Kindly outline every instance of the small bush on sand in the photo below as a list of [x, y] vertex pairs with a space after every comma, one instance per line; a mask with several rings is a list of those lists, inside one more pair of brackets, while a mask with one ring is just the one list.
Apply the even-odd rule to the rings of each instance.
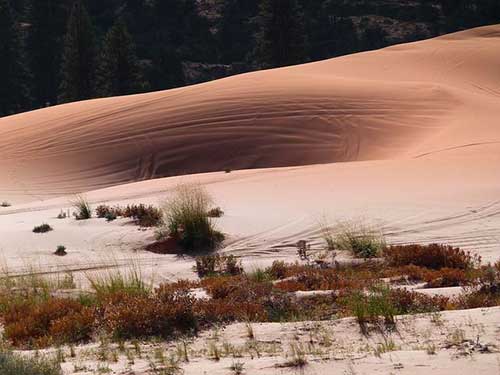
[[215, 229], [212, 221], [206, 214], [213, 200], [203, 187], [196, 185], [179, 185], [173, 196], [164, 204], [163, 209], [166, 224], [170, 236], [176, 239], [179, 245], [187, 252], [212, 250], [223, 241], [224, 235]]
[[59, 256], [63, 256], [67, 255], [66, 248], [66, 247], [62, 245], [58, 245], [54, 254]]
[[0, 203], [0, 207], [2, 207], [6, 208], [11, 206], [11, 204], [9, 202], [5, 201], [4, 201]]
[[62, 375], [62, 371], [58, 363], [54, 361], [41, 358], [26, 358], [8, 351], [2, 350], [0, 352], [0, 374], [5, 375]]
[[224, 215], [224, 211], [219, 207], [216, 207], [211, 209], [207, 212], [207, 216], [210, 217], [215, 218], [219, 218], [223, 216]]
[[89, 202], [88, 201], [84, 196], [77, 196], [75, 200], [72, 203], [72, 204], [76, 211], [74, 215], [77, 220], [83, 220], [90, 219], [92, 216], [92, 209]]
[[128, 205], [123, 211], [123, 217], [133, 218], [136, 224], [142, 227], [154, 227], [160, 225], [162, 221], [163, 214], [161, 210], [151, 205], [147, 206], [143, 204], [134, 205]]
[[53, 228], [49, 225], [45, 223], [38, 226], [35, 226], [33, 229], [33, 233], [45, 233], [53, 230]]
[[355, 257], [367, 258], [378, 257], [386, 246], [385, 239], [381, 231], [375, 228], [360, 222], [347, 221], [339, 224], [333, 229], [334, 233], [332, 249], [351, 252]]
[[442, 268], [448, 268], [469, 269], [480, 264], [481, 257], [451, 246], [438, 244], [422, 245], [414, 244], [412, 245], [400, 245], [387, 247], [384, 251], [384, 257], [388, 264], [392, 266], [400, 266], [413, 265], [438, 270]]
[[237, 275], [242, 273], [243, 271], [241, 264], [233, 255], [225, 256], [217, 254], [218, 255], [209, 255], [196, 257], [196, 264], [195, 268], [197, 273], [200, 278], [217, 275]]

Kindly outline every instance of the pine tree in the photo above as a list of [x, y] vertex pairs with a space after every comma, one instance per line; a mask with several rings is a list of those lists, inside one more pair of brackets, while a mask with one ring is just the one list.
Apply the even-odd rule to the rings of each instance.
[[252, 23], [248, 21], [257, 14], [258, 9], [257, 2], [248, 2], [240, 0], [225, 0], [222, 7], [221, 16], [218, 22], [216, 38], [218, 43], [219, 55], [220, 62], [228, 64], [236, 62], [243, 62], [247, 56], [249, 50], [251, 50], [253, 41], [252, 36], [253, 32], [252, 27]]
[[0, 0], [0, 116], [8, 115], [29, 109], [30, 104], [29, 85], [29, 76], [24, 57], [23, 44], [19, 28], [9, 1], [7, 0]]
[[29, 22], [31, 25], [28, 36], [28, 45], [30, 68], [33, 74], [33, 89], [34, 103], [36, 107], [41, 107], [56, 104], [59, 85], [59, 70], [63, 44], [63, 37], [66, 25], [64, 20], [67, 18], [69, 0], [32, 0], [29, 15]]
[[68, 21], [67, 32], [64, 39], [64, 50], [62, 60], [62, 78], [59, 97], [61, 102], [68, 102], [89, 99], [96, 96], [95, 84], [96, 60], [96, 45], [94, 28], [89, 15], [85, 7], [81, 1], [76, 1], [73, 6], [71, 14]]
[[304, 62], [306, 58], [306, 52], [303, 18], [298, 4], [296, 0], [262, 0], [260, 4], [260, 9], [259, 14], [256, 18], [258, 29], [256, 36], [256, 44], [254, 52], [254, 57], [259, 66], [267, 68], [286, 66]]
[[118, 20], [106, 35], [102, 49], [100, 65], [98, 70], [99, 94], [102, 96], [108, 96], [125, 95], [139, 92], [144, 89], [144, 84], [141, 78], [140, 69], [135, 52], [135, 46], [125, 24], [122, 20]]

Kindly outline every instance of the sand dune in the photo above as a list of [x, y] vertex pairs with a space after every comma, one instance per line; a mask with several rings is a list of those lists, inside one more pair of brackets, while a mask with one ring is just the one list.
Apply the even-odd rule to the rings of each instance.
[[496, 120], [500, 114], [500, 55], [496, 52], [500, 46], [500, 26], [489, 26], [417, 43], [396, 46], [377, 51], [287, 68], [251, 73], [190, 87], [147, 94], [87, 101], [53, 107], [0, 119], [0, 176], [0, 197], [16, 202], [38, 200], [130, 182], [173, 175], [234, 169], [278, 167], [365, 160], [405, 159], [468, 146], [495, 145], [494, 155], [500, 147], [500, 128]]

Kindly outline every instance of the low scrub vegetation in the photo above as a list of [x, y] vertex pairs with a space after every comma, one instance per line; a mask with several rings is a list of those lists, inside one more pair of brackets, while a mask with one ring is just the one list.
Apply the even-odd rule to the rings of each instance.
[[202, 186], [196, 185], [179, 185], [172, 197], [166, 201], [163, 207], [165, 225], [169, 236], [175, 240], [183, 250], [187, 252], [204, 251], [210, 251], [217, 247], [224, 239], [224, 235], [216, 229], [213, 222], [207, 213], [212, 202], [212, 198]]
[[38, 226], [35, 226], [33, 229], [33, 233], [46, 233], [53, 230], [53, 228], [48, 224], [45, 223]]
[[452, 246], [438, 244], [422, 245], [415, 244], [411, 245], [403, 245], [387, 247], [384, 252], [384, 257], [390, 266], [402, 266], [411, 265], [425, 267], [431, 269], [438, 270], [444, 268], [464, 269], [465, 270], [470, 269], [479, 264], [481, 260], [479, 256], [473, 255], [471, 253]]
[[219, 207], [216, 207], [211, 209], [207, 212], [207, 216], [210, 217], [215, 218], [219, 218], [223, 216], [224, 215], [224, 211]]
[[[449, 267], [438, 269], [412, 265], [395, 266], [371, 260], [357, 264], [334, 264], [327, 269], [312, 265], [292, 264], [276, 261], [270, 267], [246, 274], [234, 257], [218, 255], [197, 258], [196, 269], [202, 279], [198, 281], [181, 281], [161, 284], [156, 288], [144, 283], [139, 270], [135, 269], [88, 276], [93, 292], [76, 298], [61, 298], [53, 295], [51, 286], [44, 291], [36, 286], [20, 289], [18, 284], [0, 284], [0, 318], [5, 328], [4, 337], [17, 347], [40, 347], [88, 341], [98, 333], [103, 332], [118, 340], [151, 337], [172, 338], [194, 334], [203, 329], [235, 321], [246, 322], [276, 322], [306, 320], [323, 320], [341, 316], [354, 316], [365, 333], [372, 327], [393, 327], [397, 322], [396, 315], [440, 311], [450, 309], [500, 305], [500, 263], [485, 266], [473, 265], [469, 269]], [[412, 270], [428, 278], [428, 284], [441, 286], [445, 277], [455, 283], [467, 282], [466, 291], [458, 297], [430, 296], [400, 288], [394, 285]], [[196, 298], [194, 288], [203, 288], [209, 298]], [[445, 261], [446, 265], [462, 267], [464, 263]], [[446, 252], [454, 261], [456, 252]], [[309, 290], [311, 294], [295, 293]]]
[[75, 200], [71, 203], [76, 211], [74, 215], [77, 220], [86, 220], [91, 218], [92, 216], [92, 209], [90, 204], [88, 200], [83, 196], [77, 196]]
[[3, 201], [0, 203], [0, 207], [2, 207], [6, 208], [11, 206], [11, 204], [7, 201]]
[[0, 374], [5, 375], [62, 375], [61, 369], [58, 363], [52, 360], [41, 358], [25, 358], [17, 354], [4, 350], [0, 350]]
[[58, 245], [54, 254], [58, 256], [63, 256], [67, 255], [66, 248], [64, 245]]
[[132, 204], [125, 207], [116, 206], [100, 205], [96, 208], [96, 216], [99, 218], [104, 218], [108, 221], [113, 221], [119, 217], [132, 218], [136, 224], [142, 227], [154, 227], [159, 226], [162, 222], [162, 213], [160, 209], [151, 205], [139, 204]]
[[243, 271], [241, 264], [233, 255], [225, 256], [217, 254], [218, 255], [210, 255], [195, 257], [196, 264], [195, 268], [198, 275], [201, 278], [209, 276], [224, 275], [237, 275], [242, 273]]
[[374, 226], [368, 225], [362, 222], [350, 221], [346, 221], [336, 225], [332, 228], [324, 224], [320, 225], [321, 234], [326, 243], [328, 250], [337, 250], [351, 252], [355, 257], [366, 258], [373, 258], [381, 255], [386, 245], [385, 239], [381, 231]]

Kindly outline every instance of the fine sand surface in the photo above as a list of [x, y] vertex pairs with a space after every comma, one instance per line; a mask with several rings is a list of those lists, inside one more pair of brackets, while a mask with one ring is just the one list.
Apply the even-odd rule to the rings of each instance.
[[[98, 218], [83, 221], [56, 218], [60, 211], [71, 210], [71, 199], [83, 192], [95, 208], [96, 204], [161, 203], [181, 183], [202, 183], [225, 213], [216, 223], [227, 236], [222, 252], [238, 255], [248, 269], [277, 260], [297, 261], [295, 242], [306, 239], [315, 251], [324, 248], [319, 231], [319, 221], [335, 224], [338, 220], [360, 220], [380, 227], [389, 243], [448, 243], [476, 252], [489, 262], [500, 258], [500, 25], [480, 28], [425, 41], [288, 68], [252, 73], [176, 90], [68, 104], [0, 119], [0, 201], [10, 201], [12, 207], [0, 207], [0, 253], [5, 268], [14, 274], [74, 271], [84, 287], [86, 273], [108, 268], [138, 266], [143, 274], [156, 282], [195, 277], [192, 257], [151, 254], [143, 248], [154, 239], [154, 229], [142, 230], [123, 218], [110, 223]], [[371, 350], [383, 341], [383, 337], [361, 338], [358, 327], [350, 319], [325, 323], [338, 341], [323, 361], [318, 353], [311, 355], [306, 374], [491, 374], [499, 372], [499, 308], [445, 312], [446, 328], [434, 328], [428, 318], [416, 318], [392, 337], [398, 348], [377, 358]], [[256, 359], [243, 358], [248, 374], [289, 374], [297, 371], [274, 366], [285, 361], [288, 342], [300, 325], [257, 324], [257, 338], [268, 344], [282, 338], [285, 352]], [[184, 366], [186, 374], [228, 374], [232, 359], [213, 361], [202, 355]], [[478, 354], [460, 346], [446, 347], [455, 328], [466, 330], [466, 338], [490, 345], [492, 352]], [[232, 325], [223, 331], [230, 341], [242, 341], [243, 325]], [[32, 234], [34, 225], [49, 223], [55, 230], [46, 234]], [[111, 366], [118, 373], [127, 373], [126, 358]], [[60, 258], [52, 254], [58, 245], [65, 245], [69, 255]], [[147, 374], [147, 362], [137, 360], [137, 374]], [[425, 353], [430, 342], [438, 348], [436, 356]], [[451, 295], [460, 291], [447, 289], [440, 292]], [[66, 371], [75, 364], [70, 359]], [[85, 361], [86, 346], [80, 360]]]

